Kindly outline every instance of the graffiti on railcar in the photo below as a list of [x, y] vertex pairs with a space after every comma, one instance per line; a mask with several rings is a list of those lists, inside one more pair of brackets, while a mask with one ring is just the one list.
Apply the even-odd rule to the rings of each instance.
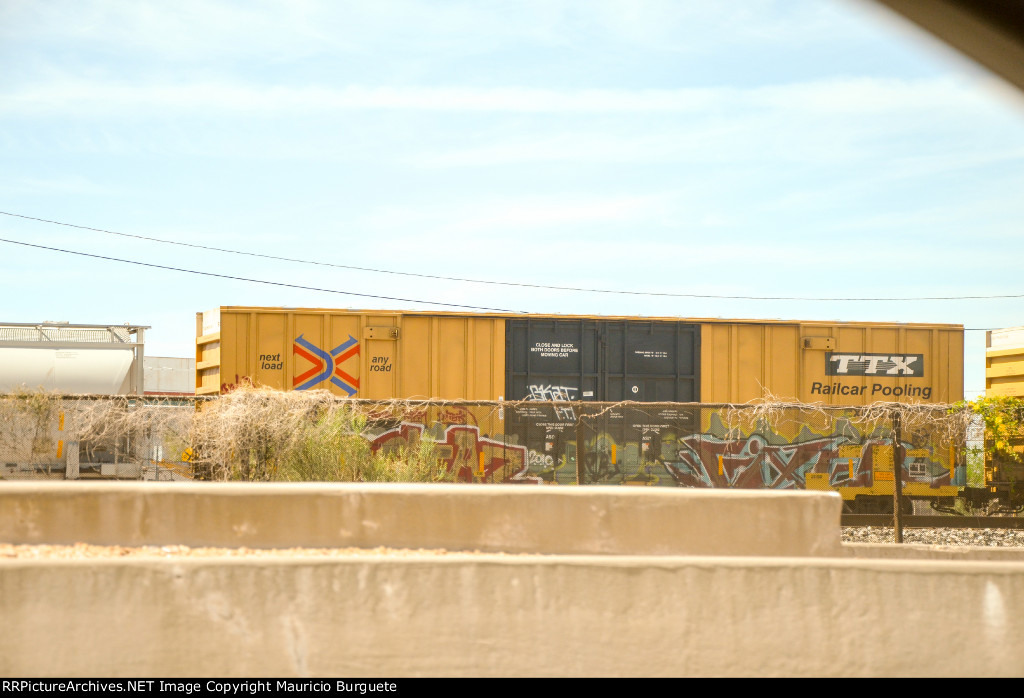
[[[675, 459], [664, 464], [677, 484], [692, 487], [773, 488], [789, 489], [806, 486], [806, 473], [828, 472], [831, 486], [870, 486], [872, 449], [877, 442], [868, 441], [864, 444], [850, 444], [845, 436], [811, 436], [791, 443], [773, 444], [763, 434], [753, 433], [743, 438], [730, 440], [707, 434], [690, 435], [679, 441]], [[859, 454], [841, 459], [839, 451], [852, 446]]]
[[[871, 487], [879, 481], [892, 480], [892, 455], [891, 434], [880, 432], [865, 432], [845, 417], [812, 429], [805, 422], [772, 428], [762, 423], [748, 425], [742, 429], [728, 429], [718, 412], [705, 411], [704, 418], [645, 424], [635, 418], [626, 418], [610, 413], [601, 427], [587, 426], [582, 471], [586, 483], [605, 484], [678, 486], [707, 488], [806, 489], [808, 474], [828, 475], [816, 481], [834, 487]], [[521, 439], [530, 449], [529, 474], [547, 483], [569, 484], [576, 481], [575, 428], [547, 423], [544, 430], [528, 428], [520, 433]], [[946, 451], [934, 447], [928, 434], [911, 434], [905, 439], [904, 482], [926, 483], [931, 489], [952, 484]]]
[[[863, 433], [849, 420], [839, 420], [830, 428], [817, 431], [803, 425], [796, 435], [782, 433], [762, 425], [745, 433], [729, 433], [716, 415], [712, 415], [712, 428], [706, 432], [684, 435], [662, 449], [661, 462], [675, 484], [688, 487], [802, 489], [806, 487], [809, 473], [826, 475], [829, 487], [871, 487], [877, 481], [892, 480], [892, 444], [888, 434]], [[931, 488], [951, 485], [950, 472], [942, 454], [937, 454], [932, 446], [919, 447], [927, 438], [902, 441], [905, 455], [903, 481], [925, 483]]]
[[[580, 392], [576, 387], [545, 384], [532, 384], [527, 386], [529, 393], [526, 399], [533, 401], [569, 402], [576, 399], [576, 393]], [[573, 407], [568, 405], [554, 405], [554, 413], [557, 420], [574, 421], [576, 417]]]
[[[841, 418], [813, 428], [806, 423], [770, 427], [762, 422], [728, 429], [720, 413], [706, 410], [702, 419], [687, 418], [651, 423], [609, 412], [606, 421], [586, 425], [582, 463], [577, 468], [576, 427], [564, 422], [538, 421], [551, 416], [539, 412], [528, 428], [505, 435], [493, 415], [478, 415], [459, 406], [415, 414], [423, 421], [402, 421], [371, 435], [371, 450], [417, 449], [422, 438], [435, 443], [439, 459], [463, 481], [575, 484], [579, 475], [589, 484], [755, 489], [807, 489], [809, 475], [816, 474], [815, 486], [868, 488], [893, 479], [891, 434], [863, 430], [849, 419]], [[957, 483], [950, 476], [947, 452], [932, 445], [928, 434], [909, 434], [904, 442], [904, 483], [922, 483], [933, 489]], [[491, 434], [482, 433], [482, 424]]]
[[465, 424], [443, 424], [435, 421], [430, 427], [422, 423], [404, 422], [371, 438], [370, 445], [373, 452], [393, 452], [418, 449], [422, 440], [428, 439], [435, 444], [438, 460], [443, 463], [449, 472], [455, 471], [459, 479], [464, 481], [523, 482], [537, 482], [528, 475], [526, 447], [482, 436], [478, 426]]
[[[663, 450], [661, 461], [675, 484], [688, 487], [802, 489], [807, 487], [808, 474], [820, 474], [830, 487], [870, 487], [878, 480], [892, 480], [892, 443], [889, 434], [864, 433], [849, 420], [840, 419], [826, 429], [814, 430], [803, 424], [795, 434], [769, 428], [763, 424], [742, 433], [731, 432], [724, 427], [718, 415], [712, 415], [710, 429], [701, 433], [683, 435]], [[928, 438], [917, 442], [905, 440], [904, 481], [925, 483], [932, 489], [951, 484], [948, 466], [932, 446], [916, 447]]]
[[479, 426], [480, 420], [474, 410], [460, 405], [429, 405], [420, 407], [403, 408], [406, 422], [417, 423], [421, 425], [432, 424], [441, 424], [457, 426]]

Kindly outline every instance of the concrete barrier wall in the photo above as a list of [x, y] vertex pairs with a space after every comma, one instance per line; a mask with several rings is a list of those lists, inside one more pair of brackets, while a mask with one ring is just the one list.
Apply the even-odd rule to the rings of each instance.
[[125, 483], [18, 483], [0, 483], [0, 541], [15, 543], [180, 544], [191, 546], [256, 547], [395, 547], [566, 554], [721, 555], [797, 556], [840, 555], [840, 499], [835, 493], [811, 492], [715, 491], [605, 487], [542, 487], [487, 485]]
[[840, 501], [835, 494], [478, 486], [5, 483], [0, 486], [0, 541], [15, 543], [173, 544], [235, 547], [395, 547], [490, 551], [485, 553], [366, 555], [343, 557], [0, 560], [0, 675], [14, 676], [1021, 676], [1024, 668], [1024, 562], [868, 559], [909, 548], [840, 546]]
[[128, 560], [0, 563], [0, 675], [33, 676], [928, 676], [1019, 676], [1024, 674], [1024, 564], [835, 559], [588, 556], [455, 555], [405, 558]]

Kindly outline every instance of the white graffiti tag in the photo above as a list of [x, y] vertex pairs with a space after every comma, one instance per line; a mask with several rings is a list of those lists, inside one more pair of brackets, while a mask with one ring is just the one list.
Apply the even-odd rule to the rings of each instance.
[[528, 453], [528, 459], [530, 467], [539, 468], [550, 468], [554, 466], [554, 459], [551, 455], [543, 453], [530, 449]]
[[[528, 385], [530, 393], [528, 400], [535, 400], [563, 402], [572, 401], [579, 389], [573, 387], [549, 385]], [[555, 407], [555, 413], [556, 419], [575, 420], [574, 409], [570, 406], [565, 407]]]

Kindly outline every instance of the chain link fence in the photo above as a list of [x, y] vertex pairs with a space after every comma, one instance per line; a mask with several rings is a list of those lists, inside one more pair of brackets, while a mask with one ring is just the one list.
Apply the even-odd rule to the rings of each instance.
[[967, 483], [967, 441], [970, 416], [945, 406], [884, 404], [849, 409], [797, 404], [719, 405], [664, 403], [588, 403], [549, 401], [497, 402], [343, 400], [322, 391], [286, 392], [253, 389], [236, 391], [212, 400], [115, 397], [74, 397], [29, 393], [0, 397], [0, 478], [65, 478], [192, 479], [267, 481], [451, 481], [544, 484], [589, 484], [715, 488], [844, 489], [866, 496], [891, 497], [894, 480], [894, 419], [901, 419], [902, 482], [913, 497], [938, 498]]
[[862, 408], [834, 408], [804, 405], [716, 405], [636, 404], [599, 405], [582, 403], [573, 405], [570, 412], [564, 405], [530, 405], [513, 407], [508, 431], [528, 447], [529, 476], [543, 482], [678, 486], [716, 488], [832, 489], [840, 487], [869, 488], [893, 480], [893, 415], [902, 414], [903, 480], [933, 489], [965, 484], [963, 417], [944, 408], [905, 405]]
[[196, 404], [194, 399], [141, 398], [117, 396], [63, 396], [46, 393], [23, 392], [0, 396], [0, 479], [68, 479], [91, 478], [169, 480], [193, 478], [193, 468], [189, 462], [192, 425]]

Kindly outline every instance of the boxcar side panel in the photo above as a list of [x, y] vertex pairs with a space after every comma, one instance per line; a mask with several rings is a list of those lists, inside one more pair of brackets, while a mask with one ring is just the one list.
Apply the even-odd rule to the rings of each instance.
[[[694, 322], [624, 318], [511, 317], [446, 314], [223, 307], [197, 320], [197, 378], [199, 392], [224, 391], [247, 381], [277, 389], [327, 389], [336, 394], [362, 398], [535, 399], [740, 403], [771, 395], [778, 398], [836, 405], [859, 405], [881, 400], [952, 402], [963, 398], [963, 329], [947, 326], [832, 323], [785, 323], [746, 321], [710, 321]], [[990, 373], [1002, 371], [994, 355]]]
[[220, 330], [197, 338], [197, 384], [209, 392], [223, 392], [245, 382], [282, 390], [327, 389], [335, 395], [370, 399], [419, 398], [494, 400], [504, 393], [504, 320], [496, 317], [438, 316], [382, 312], [356, 312], [340, 310], [298, 310], [224, 307], [219, 309]]
[[[398, 373], [396, 367], [398, 363], [398, 352], [397, 345], [401, 338], [398, 317], [390, 314], [386, 315], [361, 315], [362, 325], [361, 332], [343, 337], [344, 332], [335, 335], [335, 339], [345, 342], [356, 341], [352, 348], [343, 351], [358, 350], [359, 384], [355, 385], [356, 392], [350, 396], [373, 399], [389, 399], [398, 396]], [[335, 314], [330, 317], [335, 324], [344, 324], [345, 315]], [[396, 328], [400, 334], [396, 337], [395, 332]]]
[[436, 344], [432, 342], [433, 328], [436, 323], [434, 318], [412, 317], [402, 317], [397, 349], [398, 353], [396, 368], [401, 380], [401, 392], [409, 397], [428, 397], [434, 393], [430, 379], [434, 372], [432, 364], [438, 354]]
[[986, 396], [1024, 396], [1024, 347], [1017, 348], [991, 348], [986, 350]]
[[462, 318], [441, 318], [439, 325], [439, 391], [436, 396], [442, 399], [455, 399], [465, 396], [469, 387], [467, 377], [470, 354], [467, 350], [466, 321]]
[[777, 398], [832, 405], [861, 405], [879, 401], [954, 402], [963, 398], [963, 330], [954, 328], [891, 325], [803, 323], [793, 325], [766, 323], [707, 323], [702, 328], [702, 398], [705, 402], [741, 403], [771, 395]]
[[801, 374], [801, 368], [799, 364], [799, 357], [793, 356], [792, 352], [786, 350], [778, 351], [776, 347], [790, 347], [799, 343], [800, 338], [799, 328], [793, 325], [770, 325], [765, 327], [766, 338], [765, 343], [766, 347], [771, 347], [772, 351], [765, 352], [766, 372], [764, 377], [767, 384], [772, 386], [772, 394], [776, 397], [783, 400], [796, 400], [799, 393], [799, 378]]
[[763, 387], [767, 380], [764, 357], [770, 353], [771, 346], [766, 344], [765, 329], [763, 325], [740, 324], [735, 326], [736, 349], [734, 354], [736, 365], [733, 382], [737, 397], [737, 401], [744, 402], [764, 395]]

